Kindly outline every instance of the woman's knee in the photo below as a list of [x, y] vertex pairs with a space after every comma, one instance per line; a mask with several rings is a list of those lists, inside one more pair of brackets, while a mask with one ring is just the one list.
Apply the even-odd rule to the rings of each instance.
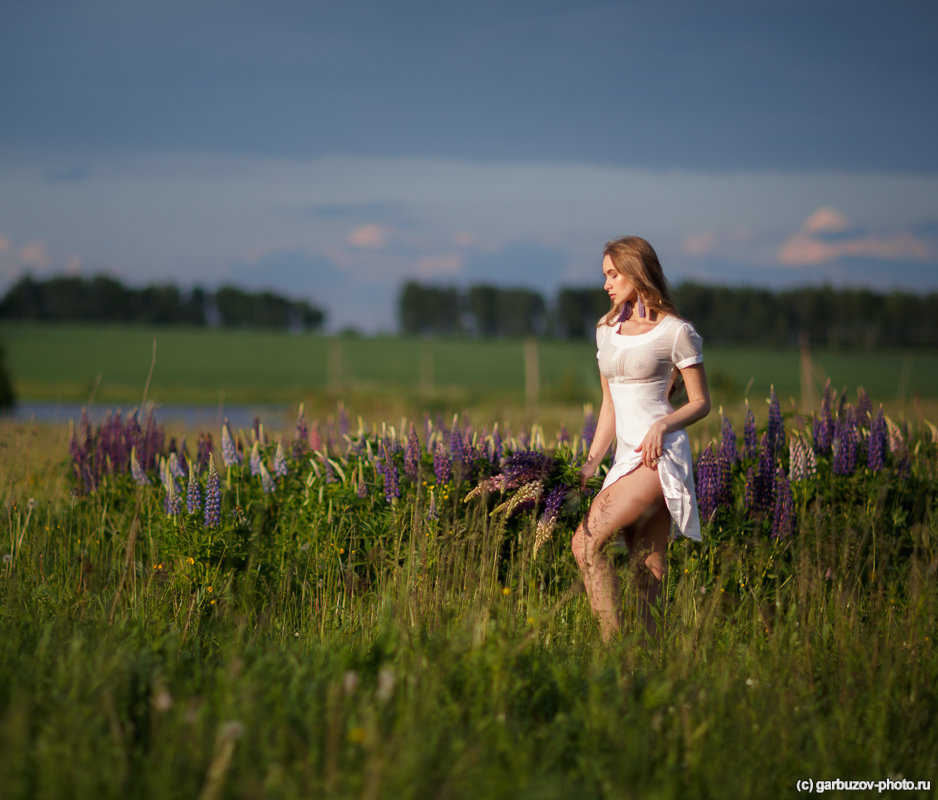
[[577, 529], [571, 541], [571, 546], [576, 562], [581, 569], [585, 569], [595, 563], [598, 554], [602, 543], [595, 535], [591, 535], [591, 531], [587, 522], [585, 520]]

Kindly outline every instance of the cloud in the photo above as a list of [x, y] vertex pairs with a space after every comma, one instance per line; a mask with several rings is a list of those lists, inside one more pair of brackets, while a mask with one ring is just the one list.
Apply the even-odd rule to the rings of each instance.
[[683, 241], [681, 245], [682, 252], [688, 255], [698, 257], [706, 255], [712, 251], [716, 245], [717, 239], [716, 234], [712, 231], [705, 231], [698, 233], [689, 235]]
[[66, 260], [65, 270], [69, 275], [74, 275], [80, 274], [84, 266], [82, 257], [76, 255], [72, 255]]
[[388, 244], [389, 238], [393, 231], [390, 227], [373, 223], [369, 223], [358, 227], [349, 233], [346, 241], [353, 246], [366, 249], [384, 249]]
[[462, 231], [454, 234], [452, 240], [454, 245], [461, 247], [470, 247], [476, 243], [476, 236], [470, 232]]
[[845, 215], [835, 209], [828, 207], [820, 207], [805, 221], [803, 230], [809, 233], [834, 233], [846, 230], [850, 226]]
[[[934, 260], [938, 255], [930, 244], [908, 232], [899, 232], [887, 234], [848, 234], [849, 223], [846, 216], [832, 208], [822, 207], [817, 210], [806, 220], [801, 229], [786, 240], [777, 251], [777, 261], [783, 266], [799, 268], [831, 263], [846, 258], [862, 258], [889, 261], [911, 261], [924, 262]], [[824, 234], [838, 234], [834, 239]]]
[[24, 266], [38, 269], [42, 269], [48, 266], [50, 261], [44, 244], [36, 242], [26, 244], [20, 248], [18, 256], [20, 263]]
[[6, 253], [10, 248], [10, 241], [8, 237], [0, 233], [0, 253]]
[[834, 241], [827, 241], [799, 232], [786, 241], [779, 250], [778, 259], [781, 264], [792, 267], [803, 267], [819, 265], [850, 257], [866, 258], [891, 261], [928, 261], [934, 259], [936, 254], [926, 243], [907, 233], [901, 233], [885, 236], [868, 235]]

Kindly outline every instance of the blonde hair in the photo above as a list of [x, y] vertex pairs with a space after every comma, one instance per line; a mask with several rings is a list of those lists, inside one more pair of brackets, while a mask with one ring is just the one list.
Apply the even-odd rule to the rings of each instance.
[[[603, 250], [604, 257], [608, 256], [617, 271], [631, 281], [649, 312], [679, 316], [670, 294], [670, 290], [658, 257], [652, 246], [645, 239], [635, 236], [626, 236], [606, 243]], [[599, 324], [612, 325], [622, 312], [624, 302], [613, 306], [607, 314], [601, 319]]]

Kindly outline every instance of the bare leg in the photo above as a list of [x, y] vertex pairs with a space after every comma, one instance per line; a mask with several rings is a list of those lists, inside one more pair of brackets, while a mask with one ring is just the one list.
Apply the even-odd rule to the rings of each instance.
[[[572, 548], [583, 578], [592, 609], [598, 620], [604, 642], [608, 640], [620, 630], [619, 606], [620, 601], [618, 576], [610, 558], [603, 548], [618, 531], [645, 519], [651, 513], [653, 518], [663, 504], [663, 497], [657, 472], [641, 466], [602, 491], [593, 502], [587, 517], [578, 528], [573, 537]], [[663, 571], [657, 559], [652, 561], [659, 570], [659, 586]], [[667, 535], [665, 531], [664, 546], [666, 550]]]
[[641, 559], [642, 563], [635, 569], [635, 580], [639, 593], [639, 608], [646, 632], [652, 641], [658, 639], [658, 631], [654, 614], [655, 608], [660, 607], [662, 584], [667, 572], [667, 547], [671, 521], [670, 514], [662, 499], [660, 505], [644, 520], [633, 529], [628, 530], [626, 538], [630, 558]]

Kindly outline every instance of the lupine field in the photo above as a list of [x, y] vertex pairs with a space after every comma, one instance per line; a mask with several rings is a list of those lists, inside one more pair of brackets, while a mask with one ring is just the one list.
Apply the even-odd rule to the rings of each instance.
[[797, 780], [929, 780], [938, 776], [938, 665], [934, 639], [938, 561], [938, 429], [925, 419], [893, 419], [862, 390], [850, 396], [826, 386], [820, 410], [783, 413], [775, 394], [691, 431], [704, 542], [673, 540], [659, 642], [643, 637], [627, 552], [619, 547], [626, 626], [621, 640], [602, 645], [568, 543], [602, 476], [581, 489], [578, 472], [595, 425], [588, 407], [579, 430], [477, 428], [460, 415], [368, 424], [339, 407], [324, 420], [309, 419], [300, 407], [294, 431], [222, 428], [185, 439], [168, 434], [152, 411], [110, 414], [102, 423], [76, 419], [47, 462], [36, 458], [36, 430], [7, 430], [3, 442], [4, 527], [0, 575], [0, 797], [23, 797], [455, 797], [772, 797], [795, 793]]

